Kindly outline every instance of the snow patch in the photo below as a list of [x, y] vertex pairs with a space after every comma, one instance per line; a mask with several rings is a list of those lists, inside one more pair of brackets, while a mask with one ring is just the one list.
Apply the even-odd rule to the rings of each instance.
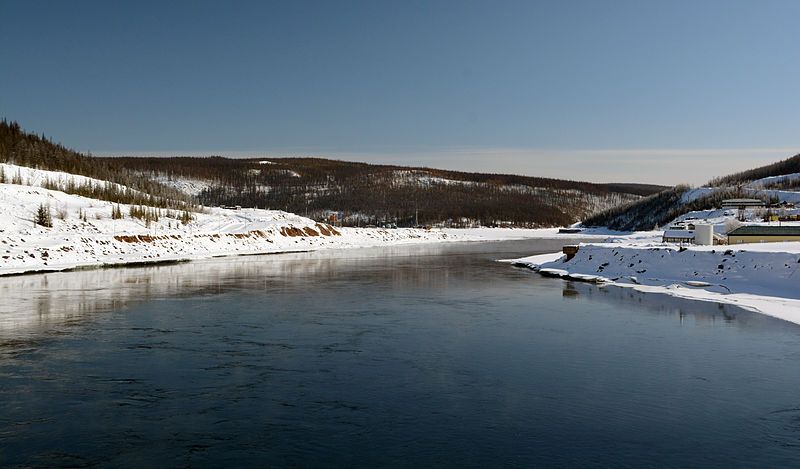
[[687, 204], [706, 196], [709, 195], [716, 190], [712, 188], [702, 187], [699, 188], [693, 188], [688, 190], [682, 194], [681, 199], [681, 204]]
[[747, 184], [747, 188], [760, 189], [769, 188], [769, 187], [780, 184], [800, 182], [800, 173], [791, 173], [789, 174], [766, 177], [761, 179], [755, 180]]
[[195, 197], [199, 196], [201, 192], [214, 186], [212, 181], [176, 176], [171, 176], [160, 174], [153, 177], [154, 180], [166, 186], [177, 190], [185, 194]]

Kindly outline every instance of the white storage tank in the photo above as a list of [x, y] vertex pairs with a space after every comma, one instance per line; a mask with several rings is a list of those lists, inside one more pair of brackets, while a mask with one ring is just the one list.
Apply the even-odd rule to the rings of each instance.
[[713, 245], [714, 238], [713, 233], [714, 233], [714, 229], [713, 225], [709, 224], [695, 224], [695, 245]]

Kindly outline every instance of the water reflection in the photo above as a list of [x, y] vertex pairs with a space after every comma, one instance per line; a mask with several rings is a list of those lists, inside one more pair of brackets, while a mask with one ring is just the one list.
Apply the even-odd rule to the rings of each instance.
[[673, 297], [667, 294], [645, 293], [629, 288], [610, 286], [599, 286], [573, 281], [563, 281], [562, 290], [562, 297], [570, 299], [581, 299], [587, 302], [594, 302], [608, 304], [636, 304], [643, 313], [673, 317], [682, 324], [689, 320], [693, 324], [716, 324], [727, 325], [772, 327], [777, 323], [786, 328], [797, 328], [797, 325], [745, 310], [734, 305], [702, 301], [697, 301]]
[[[0, 278], [0, 340], [10, 340], [88, 318], [99, 313], [120, 310], [141, 302], [162, 298], [218, 295], [237, 290], [265, 290], [277, 294], [309, 290], [320, 287], [349, 290], [380, 284], [395, 290], [433, 289], [444, 293], [456, 278], [461, 289], [466, 285], [481, 289], [491, 288], [493, 295], [502, 296], [505, 291], [516, 294], [518, 289], [526, 289], [534, 296], [559, 288], [559, 281], [540, 278], [527, 270], [510, 268], [493, 260], [558, 249], [565, 241], [539, 241], [409, 246], [353, 250], [221, 258], [176, 264], [129, 268], [102, 269]], [[762, 317], [732, 306], [673, 298], [665, 295], [646, 294], [630, 289], [602, 287], [564, 280], [560, 286], [563, 299], [590, 302], [638, 304], [642, 311], [696, 321], [763, 322]], [[519, 279], [513, 283], [497, 281], [509, 278]]]
[[[334, 286], [344, 281], [362, 284], [373, 282], [389, 283], [395, 288], [423, 288], [446, 289], [453, 268], [465, 262], [475, 262], [474, 254], [484, 263], [488, 257], [500, 257], [505, 250], [531, 246], [530, 242], [515, 242], [492, 245], [478, 244], [405, 246], [273, 255], [218, 258], [185, 263], [126, 268], [102, 269], [5, 277], [0, 277], [0, 337], [11, 337], [48, 328], [66, 322], [78, 320], [99, 312], [119, 310], [140, 302], [159, 298], [222, 294], [234, 290], [270, 290], [275, 292], [302, 291], [314, 285], [327, 284]], [[558, 243], [537, 243], [537, 249], [558, 249]], [[445, 261], [430, 261], [433, 256]]]
[[798, 374], [796, 370], [800, 338], [791, 324], [725, 306], [551, 279], [493, 261], [554, 248], [531, 242], [385, 249], [217, 259], [187, 264], [0, 278], [0, 466], [214, 467], [229, 466], [577, 466], [790, 466], [795, 460]]

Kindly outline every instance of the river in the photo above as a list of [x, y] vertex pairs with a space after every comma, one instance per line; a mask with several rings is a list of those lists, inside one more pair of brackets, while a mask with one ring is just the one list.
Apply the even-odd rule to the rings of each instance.
[[516, 241], [417, 246], [214, 259], [183, 264], [70, 272], [0, 278], [0, 466], [208, 467], [231, 466], [529, 466], [536, 465], [625, 466], [794, 466], [800, 459], [800, 327], [733, 307], [546, 278], [495, 261], [557, 249], [553, 241]]

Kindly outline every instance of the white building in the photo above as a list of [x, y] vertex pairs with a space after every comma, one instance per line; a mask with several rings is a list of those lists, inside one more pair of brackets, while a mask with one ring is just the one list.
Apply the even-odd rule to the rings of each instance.
[[680, 222], [670, 227], [663, 233], [662, 242], [669, 243], [693, 244], [695, 241], [695, 226], [692, 224], [685, 224]]

